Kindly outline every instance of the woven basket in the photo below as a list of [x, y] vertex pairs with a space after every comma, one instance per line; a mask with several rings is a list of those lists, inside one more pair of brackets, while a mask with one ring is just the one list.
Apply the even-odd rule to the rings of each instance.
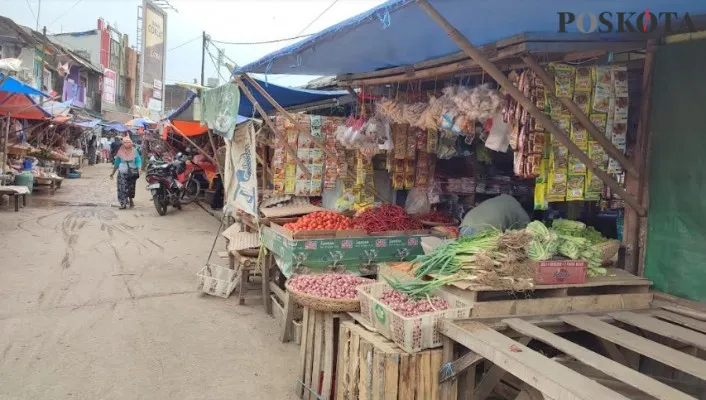
[[[316, 296], [292, 290], [287, 282], [285, 286], [293, 301], [302, 306], [316, 311], [333, 312], [356, 312], [360, 311], [360, 299], [333, 299]], [[374, 283], [374, 281], [370, 279], [370, 283]]]
[[598, 249], [601, 253], [601, 258], [602, 264], [606, 264], [611, 262], [617, 254], [621, 244], [621, 242], [617, 240], [608, 240], [608, 241], [594, 245], [594, 248]]

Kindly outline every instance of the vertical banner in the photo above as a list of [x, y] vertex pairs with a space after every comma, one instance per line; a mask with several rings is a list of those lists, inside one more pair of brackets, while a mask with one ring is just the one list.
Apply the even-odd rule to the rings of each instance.
[[224, 183], [226, 195], [226, 207], [231, 211], [240, 210], [258, 218], [257, 201], [256, 151], [256, 133], [252, 122], [247, 122], [238, 127], [232, 140], [226, 141], [227, 147]]
[[102, 100], [107, 103], [115, 104], [116, 78], [116, 72], [109, 69], [105, 68], [103, 74], [103, 85]]
[[237, 120], [239, 107], [240, 93], [238, 86], [233, 83], [227, 83], [221, 86], [204, 91], [202, 95], [202, 124], [206, 124], [214, 133], [224, 137], [228, 140], [232, 139]]
[[142, 86], [142, 106], [149, 108], [151, 116], [156, 114], [156, 119], [160, 118], [163, 108], [163, 86], [165, 66], [166, 22], [166, 15], [160, 8], [146, 0], [143, 6], [144, 19], [144, 36], [142, 54], [143, 59], [142, 64], [141, 84]]

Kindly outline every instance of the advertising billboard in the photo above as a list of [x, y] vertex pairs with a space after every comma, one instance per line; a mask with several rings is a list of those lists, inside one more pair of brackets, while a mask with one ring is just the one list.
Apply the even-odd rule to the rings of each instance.
[[116, 72], [105, 67], [103, 75], [103, 89], [102, 98], [105, 103], [115, 104], [116, 77]]
[[166, 36], [167, 18], [166, 13], [157, 6], [146, 0], [143, 6], [144, 36], [142, 53], [141, 96], [142, 106], [147, 108], [159, 115], [163, 110], [163, 86], [165, 69], [166, 43]]

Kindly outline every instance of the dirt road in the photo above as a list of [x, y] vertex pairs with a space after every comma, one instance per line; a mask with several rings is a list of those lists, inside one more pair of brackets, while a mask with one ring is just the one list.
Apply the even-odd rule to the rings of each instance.
[[279, 343], [275, 321], [264, 313], [261, 305], [238, 306], [236, 300], [202, 296], [195, 292], [195, 274], [205, 261], [220, 222], [195, 205], [159, 218], [149, 199], [142, 178], [138, 183], [135, 210], [120, 210], [110, 205], [115, 202], [115, 182], [108, 180], [109, 165], [84, 166], [84, 178], [66, 181], [55, 196], [33, 197], [29, 206], [16, 214], [8, 205], [0, 209], [0, 399], [291, 399], [294, 392], [298, 347]]

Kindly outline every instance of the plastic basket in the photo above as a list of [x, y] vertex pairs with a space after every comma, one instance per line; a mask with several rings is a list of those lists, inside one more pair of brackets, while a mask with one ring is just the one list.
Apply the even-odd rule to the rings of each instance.
[[469, 318], [473, 303], [442, 290], [435, 290], [433, 294], [447, 301], [451, 305], [449, 309], [412, 317], [405, 317], [394, 311], [389, 307], [378, 300], [386, 290], [391, 288], [386, 282], [381, 282], [358, 286], [362, 317], [376, 329], [380, 334], [393, 341], [404, 350], [410, 353], [414, 353], [426, 349], [442, 346], [442, 336], [439, 330], [442, 319]]
[[201, 291], [204, 293], [224, 298], [228, 298], [238, 284], [238, 274], [236, 270], [232, 270], [228, 268], [213, 264], [206, 264], [197, 274], [197, 290]]
[[[287, 282], [286, 286], [287, 290], [294, 302], [304, 307], [307, 307], [315, 311], [336, 312], [356, 312], [360, 311], [360, 303], [359, 299], [334, 299], [317, 296], [297, 291], [291, 289]], [[369, 280], [370, 282], [374, 282], [373, 280]]]

